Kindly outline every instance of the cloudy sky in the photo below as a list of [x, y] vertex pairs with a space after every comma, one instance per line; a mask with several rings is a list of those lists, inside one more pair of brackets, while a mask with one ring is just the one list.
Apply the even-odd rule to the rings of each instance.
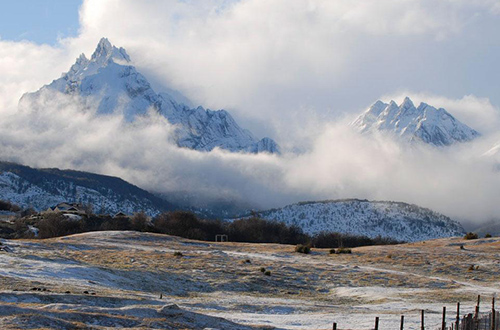
[[[130, 0], [39, 1], [23, 0], [6, 6], [0, 15], [0, 111], [6, 119], [0, 127], [2, 157], [36, 166], [72, 167], [121, 176], [145, 187], [157, 190], [174, 190], [188, 182], [192, 191], [217, 191], [222, 195], [237, 195], [265, 207], [306, 199], [352, 197], [399, 200], [427, 206], [455, 217], [489, 219], [500, 211], [495, 198], [499, 192], [498, 176], [480, 156], [499, 141], [500, 73], [500, 3], [496, 0], [273, 0], [140, 1]], [[219, 152], [201, 154], [172, 149], [169, 157], [157, 155], [170, 146], [157, 144], [145, 155], [143, 146], [117, 154], [114, 147], [102, 151], [98, 142], [90, 158], [85, 145], [90, 133], [79, 128], [82, 123], [101, 132], [93, 140], [114, 138], [113, 146], [130, 142], [115, 138], [118, 123], [111, 120], [93, 124], [88, 115], [61, 117], [74, 123], [59, 122], [72, 137], [61, 142], [61, 126], [40, 131], [23, 129], [23, 123], [32, 119], [17, 114], [17, 102], [23, 93], [36, 90], [66, 72], [81, 52], [90, 56], [101, 37], [107, 37], [113, 44], [126, 48], [138, 70], [150, 80], [157, 91], [167, 86], [179, 90], [195, 103], [214, 109], [224, 108], [230, 111], [242, 126], [249, 128], [258, 136], [271, 136], [286, 150], [301, 150], [301, 154], [286, 153], [282, 157], [235, 155]], [[424, 101], [437, 107], [444, 107], [459, 119], [484, 134], [478, 142], [445, 150], [410, 150], [383, 138], [367, 140], [346, 129], [346, 123], [378, 99], [401, 101], [407, 94], [416, 102]], [[131, 132], [136, 141], [152, 144], [162, 138], [162, 128]], [[77, 111], [67, 105], [54, 105], [45, 113], [55, 117], [54, 111]], [[130, 162], [139, 152], [148, 160], [140, 163]], [[51, 158], [41, 157], [48, 149], [55, 155]], [[211, 175], [196, 174], [206, 171]]]

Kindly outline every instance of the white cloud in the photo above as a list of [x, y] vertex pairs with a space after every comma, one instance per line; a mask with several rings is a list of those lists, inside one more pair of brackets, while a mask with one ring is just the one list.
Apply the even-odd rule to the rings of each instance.
[[[194, 194], [236, 198], [264, 207], [278, 206], [298, 200], [354, 197], [397, 200], [420, 204], [457, 217], [487, 219], [500, 211], [497, 201], [499, 180], [489, 159], [472, 157], [486, 151], [497, 140], [498, 114], [497, 78], [499, 49], [482, 40], [496, 40], [498, 3], [488, 0], [455, 0], [437, 2], [428, 0], [334, 1], [249, 0], [234, 2], [219, 0], [198, 2], [178, 1], [86, 0], [81, 8], [79, 37], [61, 40], [59, 47], [0, 41], [0, 107], [3, 119], [0, 123], [0, 152], [3, 158], [31, 165], [81, 169], [120, 176], [142, 187], [165, 192], [184, 190]], [[179, 89], [198, 103], [214, 108], [228, 108], [244, 127], [250, 121], [259, 134], [269, 133], [288, 149], [301, 146], [302, 154], [281, 156], [232, 154], [219, 150], [206, 154], [177, 148], [171, 142], [169, 124], [162, 120], [149, 118], [130, 127], [118, 117], [94, 118], [71, 99], [60, 95], [50, 97], [37, 114], [15, 112], [18, 99], [24, 92], [33, 91], [65, 72], [80, 52], [90, 55], [99, 39], [104, 36], [128, 50], [140, 71], [155, 84], [158, 92], [163, 84]], [[346, 127], [343, 116], [359, 112], [382, 95], [402, 96], [401, 90], [423, 92], [409, 94], [414, 100], [445, 108], [458, 118], [487, 135], [473, 143], [454, 147], [446, 151], [423, 148], [407, 150], [381, 136], [368, 138], [355, 134]]]
[[0, 40], [0, 72], [3, 72], [0, 76], [0, 113], [15, 113], [18, 101], [25, 92], [36, 90], [46, 83], [48, 79], [59, 77], [62, 71], [67, 70], [70, 63], [68, 55], [64, 49], [56, 48], [46, 45], [37, 45], [26, 41], [20, 42], [15, 42]]
[[[155, 81], [181, 90], [197, 103], [213, 108], [225, 108], [231, 110], [237, 117], [264, 120], [274, 123], [283, 122], [289, 112], [312, 107], [321, 112], [328, 108], [335, 108], [336, 112], [356, 110], [383, 94], [402, 88], [427, 91], [455, 89], [474, 81], [481, 92], [493, 90], [477, 72], [460, 79], [451, 78], [463, 69], [448, 58], [467, 59], [467, 66], [487, 65], [474, 62], [481, 49], [474, 46], [480, 38], [495, 38], [491, 27], [485, 25], [496, 5], [495, 1], [485, 0], [470, 1], [394, 0], [369, 1], [363, 0], [347, 1], [274, 1], [256, 0], [234, 1], [216, 0], [199, 2], [185, 1], [159, 1], [139, 2], [130, 0], [112, 1], [86, 0], [81, 11], [82, 34], [78, 39], [90, 50], [101, 36], [108, 36], [111, 41], [128, 49], [139, 68]], [[455, 97], [471, 94], [479, 95], [476, 89], [464, 90]], [[499, 28], [500, 23], [492, 23]]]
[[484, 220], [500, 212], [500, 207], [496, 201], [500, 178], [493, 170], [490, 158], [471, 157], [473, 150], [483, 150], [492, 142], [481, 140], [443, 150], [429, 147], [406, 148], [383, 136], [363, 136], [353, 131], [343, 122], [325, 125], [315, 138], [312, 149], [299, 155], [287, 154], [282, 156], [237, 154], [218, 150], [208, 153], [177, 148], [172, 142], [170, 124], [153, 113], [134, 124], [128, 124], [119, 116], [94, 117], [87, 106], [79, 105], [78, 100], [61, 94], [51, 93], [40, 103], [31, 104], [32, 112], [26, 111], [10, 117], [0, 123], [0, 148], [3, 158], [41, 167], [71, 168], [119, 176], [149, 190], [166, 193], [183, 191], [198, 197], [208, 197], [244, 202], [253, 207], [274, 207], [297, 201], [351, 197], [403, 201], [419, 204], [458, 218]]

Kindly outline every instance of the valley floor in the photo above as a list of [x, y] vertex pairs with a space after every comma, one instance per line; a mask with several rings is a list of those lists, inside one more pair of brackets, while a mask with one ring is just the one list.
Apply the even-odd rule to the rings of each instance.
[[[340, 329], [366, 329], [373, 327], [375, 317], [380, 316], [380, 329], [394, 329], [399, 327], [400, 315], [405, 314], [405, 329], [418, 329], [420, 324], [420, 309], [426, 309], [426, 330], [440, 327], [442, 306], [447, 306], [450, 323], [454, 318], [456, 302], [462, 302], [462, 314], [472, 312], [478, 293], [486, 300], [481, 307], [488, 310], [491, 297], [499, 293], [500, 257], [500, 238], [473, 240], [454, 238], [391, 246], [378, 246], [353, 249], [353, 253], [330, 255], [328, 249], [316, 249], [309, 255], [295, 253], [292, 245], [197, 242], [170, 236], [145, 233], [116, 231], [87, 233], [46, 240], [1, 240], [6, 251], [0, 251], [0, 329], [102, 329], [112, 327], [154, 329], [200, 329], [207, 328], [230, 329], [331, 329], [333, 322], [337, 322]], [[270, 271], [270, 275], [265, 275], [260, 268]]]

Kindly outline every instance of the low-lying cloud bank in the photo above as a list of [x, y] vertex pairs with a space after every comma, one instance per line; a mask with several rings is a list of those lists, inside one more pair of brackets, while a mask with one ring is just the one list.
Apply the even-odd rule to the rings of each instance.
[[181, 191], [197, 196], [206, 196], [245, 202], [255, 208], [277, 207], [296, 201], [355, 197], [380, 200], [404, 201], [428, 207], [456, 218], [481, 221], [488, 220], [500, 212], [497, 200], [500, 175], [494, 169], [494, 157], [481, 157], [480, 150], [487, 151], [498, 137], [491, 135], [470, 143], [443, 148], [401, 144], [385, 135], [361, 135], [350, 128], [346, 120], [333, 123], [325, 123], [317, 128], [317, 137], [313, 139], [311, 149], [300, 154], [286, 153], [281, 156], [262, 154], [255, 155], [232, 153], [221, 150], [202, 152], [178, 148], [173, 141], [172, 127], [165, 119], [154, 112], [132, 124], [126, 123], [120, 115], [94, 117], [94, 107], [72, 96], [51, 92], [40, 103], [31, 105], [10, 116], [5, 116], [0, 125], [0, 153], [3, 159], [39, 167], [55, 167], [77, 169], [119, 176], [146, 189], [167, 194]]

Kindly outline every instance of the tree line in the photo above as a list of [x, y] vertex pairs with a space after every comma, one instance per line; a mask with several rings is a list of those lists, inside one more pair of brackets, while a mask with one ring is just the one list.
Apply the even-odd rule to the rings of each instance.
[[214, 241], [216, 235], [222, 234], [228, 235], [230, 241], [237, 242], [295, 244], [305, 244], [319, 248], [327, 248], [350, 247], [387, 244], [396, 244], [400, 242], [387, 238], [380, 237], [374, 238], [325, 231], [315, 235], [306, 234], [300, 227], [294, 225], [289, 226], [284, 223], [262, 219], [256, 216], [230, 221], [212, 220], [199, 218], [193, 212], [177, 211], [162, 213], [151, 219], [143, 213], [138, 213], [131, 217], [117, 217], [90, 215], [79, 220], [70, 219], [61, 214], [46, 214], [35, 220], [27, 218], [16, 219], [10, 238], [26, 238], [35, 236], [33, 226], [38, 229], [37, 238], [44, 238], [56, 237], [85, 232], [107, 230], [131, 230], [172, 235], [195, 240]]

